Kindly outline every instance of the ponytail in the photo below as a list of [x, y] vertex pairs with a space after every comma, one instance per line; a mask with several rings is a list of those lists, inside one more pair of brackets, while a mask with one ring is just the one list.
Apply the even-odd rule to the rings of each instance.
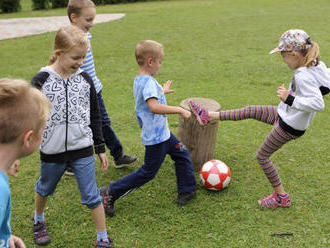
[[304, 66], [305, 66], [308, 68], [312, 66], [316, 66], [319, 64], [320, 58], [320, 54], [319, 45], [315, 42], [311, 42], [311, 46], [309, 49], [305, 49], [301, 51], [303, 55], [305, 58]]

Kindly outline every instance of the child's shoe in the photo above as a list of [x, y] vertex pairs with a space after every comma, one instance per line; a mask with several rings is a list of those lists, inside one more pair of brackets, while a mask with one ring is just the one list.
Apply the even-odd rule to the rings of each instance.
[[287, 194], [283, 197], [278, 194], [275, 192], [270, 195], [261, 199], [258, 201], [259, 205], [260, 205], [267, 208], [271, 208], [284, 207], [282, 208], [290, 207], [291, 205], [291, 200], [289, 194]]
[[198, 122], [202, 125], [206, 125], [209, 121], [210, 123], [210, 118], [209, 113], [205, 108], [200, 105], [196, 103], [192, 100], [190, 100], [189, 103], [189, 105]]
[[197, 192], [194, 191], [190, 192], [178, 193], [177, 204], [180, 205], [185, 205], [191, 200], [196, 197], [196, 193]]
[[108, 235], [108, 241], [105, 241], [101, 240], [96, 242], [95, 248], [113, 248], [113, 244], [112, 241]]
[[103, 204], [104, 209], [105, 213], [111, 217], [115, 216], [114, 215], [114, 203], [115, 201], [113, 195], [109, 194], [108, 187], [101, 187], [100, 190], [100, 194], [103, 198], [102, 204]]
[[131, 156], [124, 154], [116, 160], [114, 161], [115, 163], [114, 167], [117, 168], [127, 167], [132, 166], [132, 162], [133, 164], [137, 159], [137, 157], [135, 156]]
[[67, 166], [65, 172], [65, 174], [70, 176], [74, 176], [74, 174], [73, 170], [71, 166]]
[[33, 227], [34, 235], [35, 242], [37, 245], [44, 246], [48, 245], [50, 242], [50, 238], [47, 232], [46, 227], [46, 222], [44, 221], [40, 221], [42, 222], [36, 222]]

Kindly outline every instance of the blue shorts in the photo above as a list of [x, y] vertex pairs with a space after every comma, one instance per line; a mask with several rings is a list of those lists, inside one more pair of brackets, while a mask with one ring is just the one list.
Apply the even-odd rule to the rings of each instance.
[[59, 181], [64, 173], [67, 166], [69, 163], [72, 168], [76, 178], [81, 195], [81, 203], [87, 206], [88, 208], [93, 209], [97, 207], [101, 204], [102, 198], [100, 194], [99, 190], [96, 184], [95, 169], [95, 160], [93, 155], [88, 157], [79, 159], [65, 163], [50, 163], [41, 161], [41, 173], [40, 177], [35, 186], [35, 191], [42, 196], [45, 197], [53, 194]]

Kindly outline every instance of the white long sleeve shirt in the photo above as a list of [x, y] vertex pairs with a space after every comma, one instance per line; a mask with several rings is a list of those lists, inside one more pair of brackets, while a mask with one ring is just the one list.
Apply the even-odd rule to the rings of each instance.
[[317, 66], [305, 67], [300, 67], [295, 71], [289, 86], [290, 95], [286, 101], [279, 104], [277, 110], [279, 115], [284, 122], [295, 130], [303, 131], [307, 129], [311, 124], [316, 112], [324, 110], [324, 105], [323, 94], [329, 93], [330, 83], [330, 71], [322, 61]]

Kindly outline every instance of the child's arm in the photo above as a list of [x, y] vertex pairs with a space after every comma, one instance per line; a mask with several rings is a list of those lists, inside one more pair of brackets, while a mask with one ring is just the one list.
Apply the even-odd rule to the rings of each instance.
[[298, 111], [311, 112], [315, 112], [324, 110], [324, 101], [320, 90], [318, 86], [313, 84], [314, 83], [303, 79], [296, 76], [295, 78], [296, 82], [296, 86], [300, 91], [302, 95], [294, 95], [296, 96], [291, 95], [289, 91], [285, 88], [284, 84], [277, 89], [277, 95], [282, 101]]
[[85, 79], [89, 82], [90, 86], [90, 127], [92, 131], [93, 136], [95, 153], [98, 154], [101, 164], [101, 171], [103, 172], [107, 170], [108, 166], [108, 161], [105, 150], [105, 144], [102, 132], [102, 123], [99, 106], [98, 103], [97, 94], [92, 80], [86, 72], [82, 72]]
[[13, 164], [12, 164], [8, 170], [8, 173], [16, 178], [18, 177], [16, 173], [19, 171], [20, 165], [20, 160], [15, 160]]
[[24, 243], [19, 237], [12, 235], [10, 237], [10, 247], [21, 248], [26, 248], [25, 244]]
[[187, 119], [190, 118], [191, 114], [191, 112], [184, 109], [180, 107], [176, 106], [169, 106], [167, 105], [159, 104], [156, 98], [150, 98], [147, 100], [147, 104], [148, 106], [150, 111], [155, 114], [180, 114], [182, 117]]
[[170, 89], [172, 82], [172, 80], [168, 80], [163, 86], [164, 95], [165, 94], [172, 93], [176, 91], [171, 89]]

